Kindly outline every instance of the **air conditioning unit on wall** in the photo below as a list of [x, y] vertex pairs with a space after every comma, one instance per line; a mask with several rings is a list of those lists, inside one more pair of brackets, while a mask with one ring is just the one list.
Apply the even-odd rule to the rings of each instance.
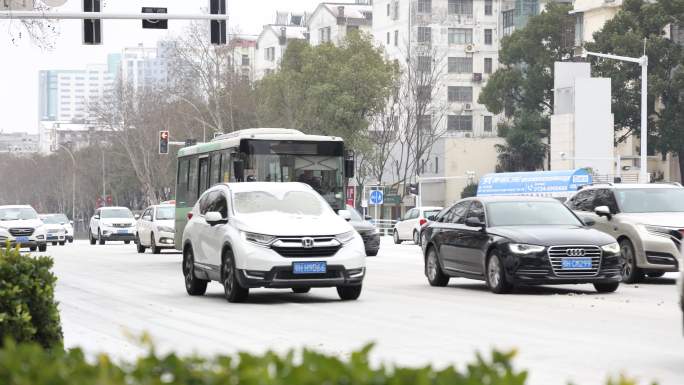
[[473, 110], [472, 109], [472, 105], [471, 103], [468, 103], [464, 104], [464, 110], [469, 111]]
[[467, 44], [465, 47], [465, 52], [467, 53], [471, 53], [475, 52], [475, 48], [474, 44]]

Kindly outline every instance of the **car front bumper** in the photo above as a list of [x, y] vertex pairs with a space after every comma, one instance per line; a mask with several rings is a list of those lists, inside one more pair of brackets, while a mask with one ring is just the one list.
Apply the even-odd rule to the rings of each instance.
[[106, 229], [102, 230], [102, 239], [108, 241], [131, 241], [135, 240], [135, 229], [126, 229], [126, 233], [120, 232], [123, 229]]
[[293, 274], [291, 266], [283, 266], [275, 267], [268, 272], [260, 271], [238, 270], [238, 279], [242, 287], [257, 288], [261, 287], [270, 288], [320, 287], [353, 286], [357, 286], [362, 284], [365, 273], [365, 268], [351, 269], [346, 269], [340, 265], [328, 265], [326, 274], [303, 274], [301, 275]]
[[672, 239], [661, 236], [654, 235], [644, 230], [638, 232], [641, 239], [641, 248], [639, 249], [637, 244], [634, 245], [637, 249], [638, 254], [637, 265], [640, 269], [647, 271], [672, 272], [678, 272], [680, 264], [682, 263], [680, 251]]
[[175, 248], [175, 233], [161, 231], [154, 235], [156, 236], [155, 242], [157, 247], [163, 249], [170, 249]]
[[515, 255], [510, 253], [505, 256], [504, 263], [506, 270], [507, 277], [511, 283], [519, 285], [550, 285], [573, 284], [604, 283], [611, 283], [620, 282], [622, 278], [621, 274], [624, 263], [624, 261], [621, 255], [611, 255], [604, 252], [599, 267], [595, 272], [587, 273], [586, 275], [578, 274], [574, 274], [568, 271], [556, 271], [552, 267], [548, 257], [545, 253], [523, 256]]
[[31, 236], [28, 241], [22, 242], [17, 242], [15, 237], [9, 236], [11, 237], [0, 237], [0, 247], [3, 247], [9, 239], [10, 247], [15, 247], [19, 244], [21, 248], [36, 248], [40, 246], [46, 245], [46, 239], [40, 239], [35, 236]]
[[53, 233], [55, 234], [47, 234], [47, 241], [50, 242], [63, 242], [67, 240], [67, 238], [65, 234]]

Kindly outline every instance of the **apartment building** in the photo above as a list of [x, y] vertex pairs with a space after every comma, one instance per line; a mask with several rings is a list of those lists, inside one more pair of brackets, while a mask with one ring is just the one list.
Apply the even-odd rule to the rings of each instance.
[[294, 40], [308, 40], [309, 36], [307, 22], [309, 15], [308, 13], [291, 13], [278, 11], [276, 14], [276, 23], [265, 25], [257, 39], [254, 69], [255, 80], [259, 80], [265, 76], [276, 71], [289, 43]]
[[165, 41], [159, 41], [156, 47], [145, 47], [141, 44], [135, 47], [130, 47], [124, 48], [120, 54], [115, 54], [114, 57], [118, 56], [119, 64], [117, 70], [117, 74], [120, 80], [124, 83], [130, 84], [133, 88], [138, 89], [167, 83], [169, 78], [169, 57], [173, 48], [173, 42]]
[[323, 3], [319, 4], [308, 20], [308, 27], [310, 36], [309, 41], [312, 47], [323, 43], [329, 43], [338, 44], [343, 41], [349, 32], [353, 31], [371, 34], [373, 17], [372, 14], [372, 5], [358, 0], [356, 4], [338, 3]]
[[256, 57], [256, 49], [257, 43], [256, 39], [238, 36], [230, 40], [228, 46], [230, 49], [234, 67], [242, 77], [243, 81], [251, 82], [255, 80], [255, 69], [254, 65]]

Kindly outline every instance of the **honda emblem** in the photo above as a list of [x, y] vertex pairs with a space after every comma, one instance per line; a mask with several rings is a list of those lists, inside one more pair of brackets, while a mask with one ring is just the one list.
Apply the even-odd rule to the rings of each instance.
[[304, 237], [306, 238], [302, 238], [302, 247], [308, 249], [313, 248], [314, 246], [314, 239], [309, 237]]

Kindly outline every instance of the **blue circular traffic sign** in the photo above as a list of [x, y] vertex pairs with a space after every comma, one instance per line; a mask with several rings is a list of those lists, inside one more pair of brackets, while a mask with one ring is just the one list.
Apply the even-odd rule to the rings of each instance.
[[370, 192], [369, 203], [373, 205], [382, 205], [384, 202], [384, 196], [383, 191], [379, 190], [374, 190]]

